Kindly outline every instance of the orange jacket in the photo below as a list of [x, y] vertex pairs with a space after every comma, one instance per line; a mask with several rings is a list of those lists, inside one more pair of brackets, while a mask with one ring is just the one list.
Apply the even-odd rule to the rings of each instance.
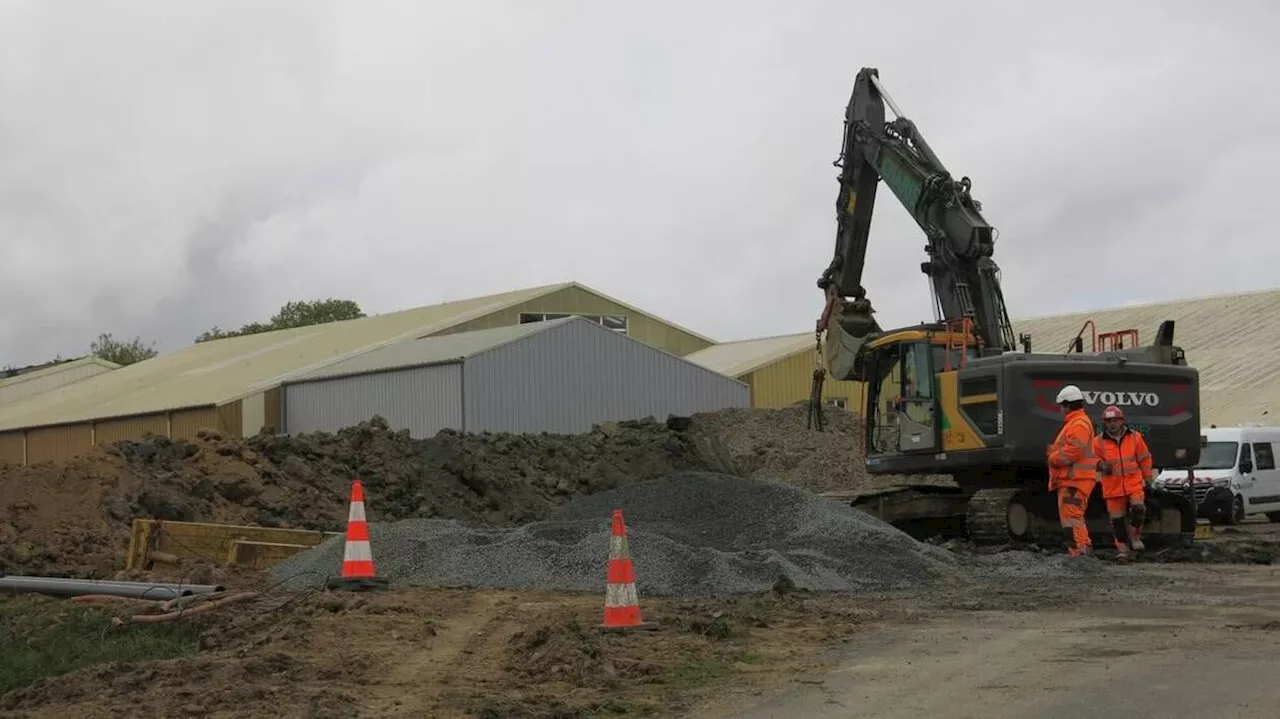
[[1049, 472], [1049, 489], [1053, 490], [1061, 486], [1075, 486], [1086, 491], [1091, 490], [1096, 478], [1097, 459], [1094, 453], [1094, 435], [1092, 422], [1083, 410], [1073, 410], [1065, 416], [1064, 423], [1053, 444], [1048, 448], [1047, 461]]
[[1124, 487], [1135, 487], [1154, 478], [1151, 455], [1142, 433], [1127, 427], [1119, 439], [1112, 438], [1105, 433], [1099, 434], [1094, 441], [1094, 452], [1100, 460], [1104, 460], [1112, 465], [1111, 471], [1103, 475], [1104, 497], [1109, 490], [1113, 492], [1112, 496], [1124, 496]]

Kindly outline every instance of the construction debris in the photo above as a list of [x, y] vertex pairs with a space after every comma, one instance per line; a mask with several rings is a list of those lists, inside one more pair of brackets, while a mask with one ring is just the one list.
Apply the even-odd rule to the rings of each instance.
[[[419, 519], [370, 524], [373, 549], [381, 573], [396, 582], [419, 585], [494, 587], [600, 592], [613, 508], [623, 508], [629, 519], [629, 539], [639, 592], [643, 595], [725, 595], [769, 590], [780, 582], [805, 590], [860, 590], [916, 587], [938, 580], [956, 561], [949, 552], [917, 542], [902, 532], [862, 512], [782, 483], [708, 473], [688, 472], [576, 499], [548, 519], [512, 529], [478, 526], [455, 521]], [[271, 571], [275, 580], [304, 585], [321, 584], [341, 566], [343, 543], [331, 540], [294, 556]]]

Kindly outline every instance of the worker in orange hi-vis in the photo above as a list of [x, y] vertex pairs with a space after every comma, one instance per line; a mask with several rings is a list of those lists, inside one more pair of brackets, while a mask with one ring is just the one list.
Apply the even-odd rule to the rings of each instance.
[[1142, 551], [1144, 547], [1140, 537], [1145, 518], [1145, 486], [1154, 479], [1151, 454], [1142, 434], [1126, 425], [1123, 412], [1119, 407], [1113, 405], [1105, 408], [1103, 414], [1103, 432], [1096, 437], [1093, 449], [1098, 458], [1098, 473], [1101, 479], [1103, 493], [1114, 532], [1118, 560], [1125, 561], [1131, 558], [1131, 551]]
[[1064, 423], [1053, 443], [1047, 448], [1047, 461], [1049, 472], [1049, 490], [1057, 492], [1059, 516], [1069, 554], [1073, 556], [1090, 555], [1093, 549], [1085, 518], [1088, 500], [1096, 482], [1097, 459], [1094, 453], [1094, 435], [1092, 422], [1084, 411], [1084, 395], [1076, 385], [1067, 385], [1058, 394], [1056, 399], [1064, 416]]

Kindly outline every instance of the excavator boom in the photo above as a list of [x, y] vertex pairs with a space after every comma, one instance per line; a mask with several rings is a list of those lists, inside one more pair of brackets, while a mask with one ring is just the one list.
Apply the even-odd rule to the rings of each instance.
[[[912, 121], [905, 117], [884, 90], [875, 68], [863, 68], [858, 74], [845, 116], [843, 146], [836, 166], [841, 169], [837, 208], [837, 238], [834, 258], [817, 283], [828, 295], [828, 307], [822, 321], [831, 336], [828, 342], [839, 355], [842, 348], [854, 353], [863, 340], [880, 331], [861, 281], [878, 184], [881, 179], [910, 214], [927, 238], [926, 253], [929, 259], [920, 266], [931, 282], [938, 320], [968, 320], [985, 355], [1015, 350], [1015, 341], [1000, 286], [998, 268], [993, 259], [995, 230], [981, 215], [980, 204], [970, 195], [970, 178], [954, 179]], [[834, 359], [827, 356], [838, 379], [853, 379], [852, 356]], [[897, 118], [886, 122], [886, 106]]]

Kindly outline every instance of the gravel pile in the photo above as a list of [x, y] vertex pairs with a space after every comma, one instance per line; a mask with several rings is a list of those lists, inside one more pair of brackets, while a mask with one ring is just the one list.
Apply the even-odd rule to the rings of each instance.
[[[545, 520], [510, 529], [483, 527], [453, 520], [413, 519], [370, 526], [374, 557], [380, 575], [399, 583], [601, 592], [604, 588], [611, 512], [615, 507], [624, 510], [639, 592], [650, 595], [720, 595], [767, 590], [784, 577], [800, 588], [812, 590], [883, 590], [915, 587], [933, 582], [954, 570], [956, 558], [944, 550], [915, 541], [906, 534], [862, 512], [781, 483], [700, 472], [687, 472], [576, 499]], [[293, 585], [316, 585], [339, 571], [344, 545], [340, 537], [297, 555], [272, 570], [275, 578]]]

